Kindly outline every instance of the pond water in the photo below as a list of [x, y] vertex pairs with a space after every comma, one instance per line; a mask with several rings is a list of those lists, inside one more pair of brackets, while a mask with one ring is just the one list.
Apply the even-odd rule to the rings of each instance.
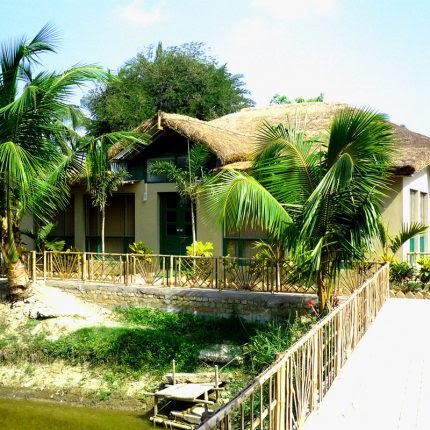
[[0, 399], [0, 429], [15, 430], [132, 430], [154, 430], [154, 427], [142, 414], [130, 412], [85, 408], [31, 401], [12, 400]]

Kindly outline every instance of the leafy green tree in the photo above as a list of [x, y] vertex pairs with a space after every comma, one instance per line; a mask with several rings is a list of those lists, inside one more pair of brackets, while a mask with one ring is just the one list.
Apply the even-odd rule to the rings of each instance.
[[329, 306], [335, 283], [342, 269], [353, 267], [354, 263], [365, 258], [378, 234], [381, 199], [389, 184], [389, 170], [392, 151], [392, 128], [384, 116], [371, 111], [346, 108], [337, 112], [332, 121], [326, 142], [317, 142], [306, 138], [304, 133], [281, 124], [277, 126], [266, 124], [259, 130], [258, 139], [259, 143], [250, 174], [231, 170], [222, 172], [209, 182], [201, 199], [208, 213], [217, 214], [219, 221], [229, 229], [239, 229], [245, 226], [260, 227], [267, 231], [272, 239], [282, 242], [284, 248], [295, 261], [298, 269], [296, 274], [297, 280], [317, 286], [320, 310], [324, 311]]
[[169, 161], [155, 161], [151, 167], [151, 173], [155, 175], [165, 175], [168, 181], [175, 182], [178, 191], [182, 198], [190, 203], [191, 211], [192, 237], [193, 255], [196, 256], [196, 230], [195, 209], [198, 196], [208, 178], [206, 166], [210, 158], [210, 154], [207, 148], [200, 144], [195, 144], [188, 152], [188, 156], [185, 168], [178, 167], [173, 163]]
[[153, 116], [160, 110], [172, 113], [186, 114], [204, 120], [209, 120], [254, 104], [247, 96], [249, 92], [245, 88], [241, 75], [230, 74], [225, 64], [221, 65], [206, 55], [203, 43], [192, 43], [164, 49], [160, 42], [155, 50], [152, 46], [144, 53], [140, 53], [121, 68], [117, 76], [112, 75], [108, 84], [91, 91], [83, 101], [95, 120], [93, 127], [94, 134], [101, 134], [112, 131], [133, 129], [146, 119]]
[[324, 100], [324, 94], [320, 93], [317, 97], [306, 99], [302, 97], [296, 97], [293, 102], [288, 96], [276, 93], [272, 98], [270, 102], [271, 105], [279, 105], [295, 103], [314, 102], [323, 102]]
[[24, 213], [33, 213], [36, 219], [48, 222], [54, 211], [64, 208], [67, 203], [70, 174], [74, 174], [79, 167], [79, 161], [69, 145], [70, 140], [75, 134], [65, 123], [72, 124], [80, 114], [78, 109], [68, 102], [74, 88], [91, 80], [103, 80], [106, 74], [99, 67], [93, 66], [74, 67], [62, 73], [40, 72], [34, 75], [34, 65], [40, 66], [40, 55], [47, 52], [55, 52], [55, 32], [51, 26], [47, 25], [29, 42], [23, 38], [3, 44], [0, 49], [0, 186], [1, 245], [2, 257], [8, 279], [8, 295], [10, 299], [15, 300], [25, 297], [29, 292], [28, 276], [21, 260], [22, 251], [19, 226]]

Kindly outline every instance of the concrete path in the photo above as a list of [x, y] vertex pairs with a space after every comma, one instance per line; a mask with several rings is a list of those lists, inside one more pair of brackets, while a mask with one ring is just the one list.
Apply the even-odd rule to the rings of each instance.
[[345, 365], [338, 378], [333, 384], [320, 406], [319, 410], [310, 415], [304, 430], [412, 430], [416, 429], [430, 430], [430, 300], [396, 299], [389, 299], [382, 309], [371, 327]]

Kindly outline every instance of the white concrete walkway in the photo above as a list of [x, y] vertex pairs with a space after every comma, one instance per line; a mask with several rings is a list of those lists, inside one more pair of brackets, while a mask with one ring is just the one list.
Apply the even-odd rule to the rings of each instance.
[[382, 309], [371, 327], [349, 359], [324, 399], [319, 409], [310, 416], [305, 426], [305, 430], [415, 430], [430, 430], [430, 300], [396, 299], [389, 299]]

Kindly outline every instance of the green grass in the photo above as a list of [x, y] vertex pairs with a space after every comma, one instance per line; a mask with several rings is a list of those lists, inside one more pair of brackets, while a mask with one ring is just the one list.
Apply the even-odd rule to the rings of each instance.
[[267, 324], [259, 323], [249, 323], [237, 317], [225, 318], [210, 318], [184, 313], [172, 313], [144, 307], [128, 307], [115, 309], [122, 327], [95, 327], [83, 328], [54, 340], [49, 340], [45, 333], [34, 336], [24, 335], [20, 343], [15, 335], [0, 336], [0, 346], [6, 354], [2, 357], [8, 361], [19, 359], [32, 363], [53, 361], [57, 359], [61, 359], [73, 365], [85, 363], [97, 368], [103, 369], [112, 386], [121, 382], [122, 375], [139, 375], [145, 373], [156, 377], [171, 368], [171, 361], [175, 359], [178, 371], [189, 372], [197, 371], [201, 363], [198, 357], [201, 350], [220, 343], [244, 346], [246, 360], [241, 370], [246, 374], [253, 375], [259, 372], [273, 361], [277, 352], [284, 351], [308, 329], [312, 323], [311, 319], [304, 320], [296, 315], [291, 315], [285, 320]]
[[120, 320], [124, 323], [124, 327], [96, 327], [80, 329], [57, 340], [39, 343], [39, 347], [45, 356], [51, 359], [63, 359], [72, 364], [87, 363], [96, 366], [108, 366], [113, 369], [130, 372], [161, 372], [170, 368], [172, 359], [176, 360], [178, 371], [194, 372], [200, 364], [198, 357], [200, 350], [214, 344], [227, 342], [236, 345], [241, 345], [247, 342], [260, 325], [253, 323], [245, 323], [238, 318], [205, 318], [189, 314], [181, 314], [169, 313], [149, 308], [130, 307], [117, 309]]

